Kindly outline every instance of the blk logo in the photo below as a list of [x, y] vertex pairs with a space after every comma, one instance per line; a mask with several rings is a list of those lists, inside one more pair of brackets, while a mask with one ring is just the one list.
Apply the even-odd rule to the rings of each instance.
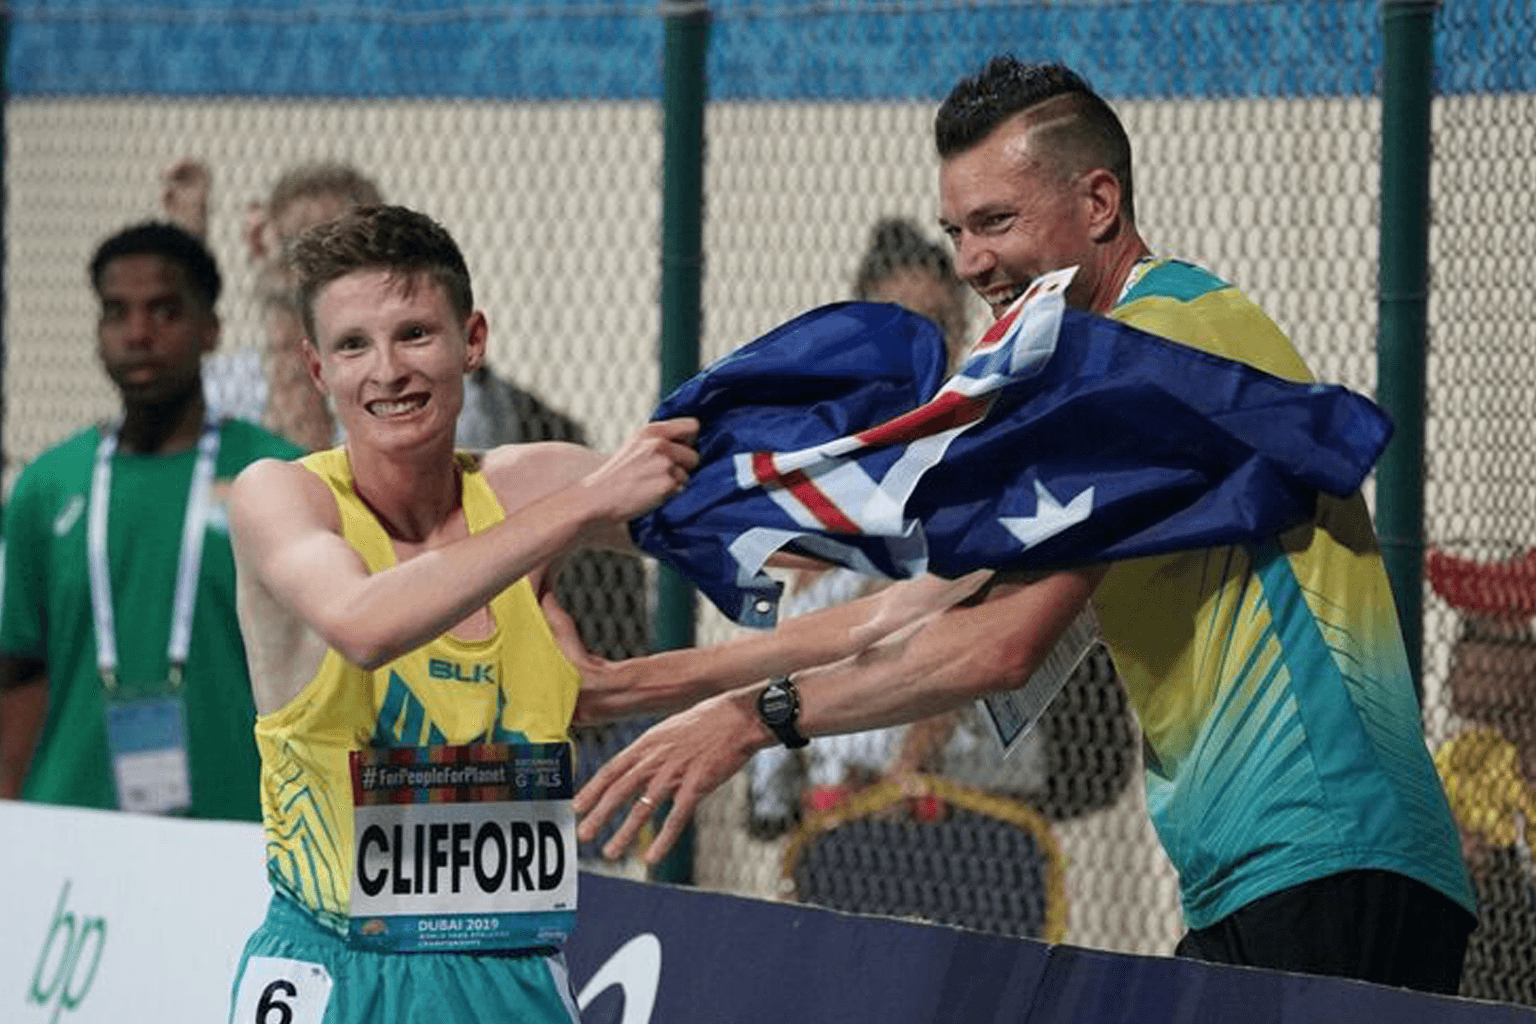
[[433, 658], [429, 660], [429, 675], [435, 679], [471, 683], [495, 683], [494, 665], [481, 663], [468, 666], [445, 659]]

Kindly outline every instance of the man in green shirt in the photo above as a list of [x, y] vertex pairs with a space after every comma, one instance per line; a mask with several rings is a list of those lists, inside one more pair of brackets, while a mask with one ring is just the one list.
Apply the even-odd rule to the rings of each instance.
[[201, 360], [218, 344], [220, 275], [202, 242], [170, 224], [149, 223], [126, 229], [103, 242], [90, 264], [90, 278], [99, 301], [98, 355], [123, 401], [120, 415], [92, 425], [43, 453], [22, 472], [4, 509], [6, 545], [3, 612], [0, 616], [0, 797], [208, 818], [259, 820], [258, 764], [253, 735], [254, 712], [234, 596], [234, 569], [224, 508], [229, 482], [246, 464], [263, 457], [293, 458], [299, 449], [253, 424], [209, 416], [202, 389]]

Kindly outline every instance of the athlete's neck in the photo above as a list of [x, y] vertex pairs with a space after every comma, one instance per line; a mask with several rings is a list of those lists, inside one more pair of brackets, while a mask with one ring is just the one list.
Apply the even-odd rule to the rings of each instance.
[[160, 403], [125, 403], [121, 431], [118, 443], [121, 451], [137, 454], [168, 455], [187, 450], [195, 446], [201, 433], [207, 411], [200, 383], [182, 396]]
[[462, 498], [459, 468], [450, 437], [445, 445], [399, 457], [346, 445], [354, 489], [393, 539], [410, 543], [424, 543], [461, 508]]
[[1104, 264], [1105, 272], [1099, 275], [1093, 294], [1086, 297], [1086, 307], [1089, 311], [1100, 314], [1107, 314], [1117, 304], [1127, 281], [1138, 262], [1150, 255], [1150, 250], [1134, 228], [1129, 228], [1114, 241]]

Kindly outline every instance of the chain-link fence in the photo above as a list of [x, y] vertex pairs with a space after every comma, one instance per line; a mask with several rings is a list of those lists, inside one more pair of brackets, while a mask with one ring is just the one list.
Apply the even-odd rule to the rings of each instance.
[[1427, 732], [1463, 835], [1463, 848], [1479, 901], [1479, 926], [1469, 948], [1463, 993], [1536, 1005], [1536, 740], [1536, 642], [1530, 627], [1536, 608], [1526, 556], [1536, 524], [1536, 468], [1523, 441], [1534, 415], [1530, 354], [1536, 334], [1525, 308], [1536, 298], [1536, 279], [1521, 270], [1536, 253], [1536, 205], [1531, 192], [1536, 144], [1536, 100], [1533, 96], [1531, 9], [1517, 4], [1449, 4], [1439, 13], [1440, 91], [1433, 113], [1429, 393], [1427, 406], [1425, 663]]
[[[461, 240], [491, 325], [491, 367], [604, 449], [646, 417], [657, 396], [662, 13], [653, 0], [313, 7], [193, 0], [147, 5], [12, 3], [6, 129], [5, 426], [6, 475], [115, 403], [91, 346], [93, 307], [83, 268], [96, 241], [120, 226], [158, 214], [159, 171], [181, 156], [201, 159], [214, 175], [207, 235], [226, 275], [223, 346], [238, 393], [264, 345], [257, 273], [241, 225], [286, 168], [318, 159], [348, 162], [370, 174], [388, 199], [431, 212]], [[1321, 378], [1374, 390], [1382, 48], [1382, 6], [1365, 0], [1080, 0], [1043, 4], [948, 0], [719, 0], [709, 6], [703, 358], [714, 358], [810, 306], [849, 296], [873, 224], [894, 216], [937, 240], [932, 113], [949, 86], [997, 51], [1067, 62], [1080, 70], [1121, 110], [1136, 149], [1138, 221], [1156, 250], [1201, 262], [1242, 287], [1277, 319]], [[1436, 15], [1426, 532], [1432, 546], [1425, 623], [1425, 724], [1462, 822], [1485, 913], [1469, 964], [1468, 992], [1536, 1001], [1536, 887], [1528, 829], [1536, 825], [1535, 574], [1521, 560], [1536, 538], [1536, 456], [1521, 442], [1533, 417], [1529, 265], [1536, 252], [1536, 15], [1514, 0], [1446, 0]], [[701, 886], [776, 898], [836, 888], [838, 905], [907, 913], [1115, 950], [1168, 953], [1181, 930], [1175, 879], [1145, 819], [1134, 725], [1107, 661], [1095, 655], [1049, 715], [1030, 754], [1003, 769], [985, 765], [976, 729], [961, 715], [919, 743], [912, 731], [879, 739], [833, 774], [800, 763], [740, 775], [709, 801], [698, 818], [692, 870]], [[890, 853], [907, 879], [950, 870], [954, 852], [981, 845], [941, 907], [854, 892], [807, 853], [812, 839], [852, 813], [871, 831], [842, 866]], [[594, 600], [631, 595], [582, 615], [593, 642], [617, 654], [643, 644], [643, 580], [626, 565], [590, 568]], [[892, 763], [917, 744], [921, 767], [967, 787], [965, 794], [879, 789]], [[706, 610], [699, 640], [722, 640], [731, 630]], [[589, 738], [589, 764], [629, 733]]]

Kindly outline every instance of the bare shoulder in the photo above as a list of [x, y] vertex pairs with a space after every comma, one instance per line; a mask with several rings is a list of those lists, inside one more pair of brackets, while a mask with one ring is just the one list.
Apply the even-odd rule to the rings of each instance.
[[321, 478], [297, 462], [266, 458], [250, 463], [236, 477], [230, 489], [231, 528], [236, 534], [247, 533], [262, 523], [285, 523], [298, 526], [301, 522], [333, 526], [340, 525], [334, 498]]
[[297, 462], [273, 458], [261, 458], [250, 463], [235, 476], [231, 497], [237, 500], [241, 497], [253, 498], [274, 487], [285, 488], [305, 486], [301, 482], [305, 477], [319, 481], [315, 475]]
[[605, 460], [603, 454], [574, 443], [551, 441], [533, 443], [504, 445], [489, 450], [481, 456], [481, 468], [502, 506], [509, 512], [574, 483], [601, 466]]

